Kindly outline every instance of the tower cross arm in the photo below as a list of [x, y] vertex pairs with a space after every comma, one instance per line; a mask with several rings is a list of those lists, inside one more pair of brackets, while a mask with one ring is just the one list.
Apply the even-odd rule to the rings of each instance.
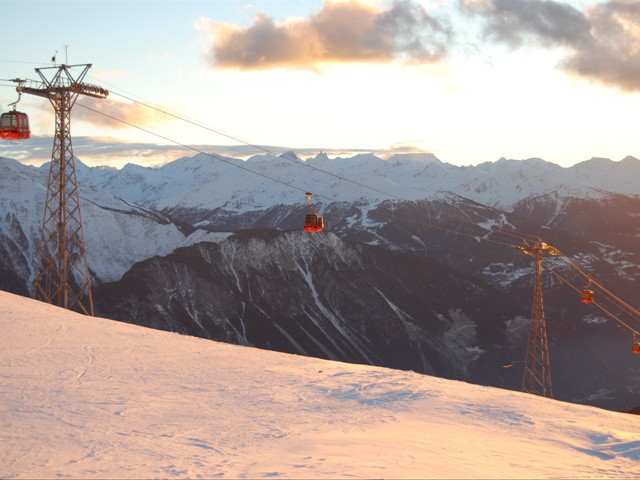
[[79, 94], [104, 99], [108, 97], [109, 91], [99, 86], [86, 83], [74, 82], [67, 85], [57, 86], [49, 86], [41, 82], [37, 82], [31, 81], [29, 85], [23, 86], [21, 87], [22, 93], [29, 94], [46, 98], [50, 98], [52, 94], [63, 92], [69, 92], [73, 94]]
[[101, 98], [103, 99], [108, 97], [109, 91], [97, 85], [75, 82], [71, 84], [71, 90], [76, 93], [85, 95], [97, 98]]
[[528, 255], [534, 256], [536, 252], [545, 252], [553, 256], [560, 255], [560, 251], [554, 247], [543, 242], [538, 240], [533, 247], [527, 246], [517, 246], [516, 248], [522, 252]]

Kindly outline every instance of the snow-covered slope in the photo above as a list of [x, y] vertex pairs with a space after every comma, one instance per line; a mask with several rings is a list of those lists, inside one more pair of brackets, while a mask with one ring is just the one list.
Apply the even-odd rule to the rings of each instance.
[[347, 477], [370, 478], [628, 478], [640, 476], [640, 417], [559, 402], [515, 392], [477, 386], [400, 371], [331, 362], [218, 343], [81, 315], [0, 291], [0, 473], [2, 478], [343, 478]]

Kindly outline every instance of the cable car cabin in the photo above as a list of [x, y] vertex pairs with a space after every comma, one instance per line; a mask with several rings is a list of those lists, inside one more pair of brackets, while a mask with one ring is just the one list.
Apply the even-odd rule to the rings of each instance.
[[640, 354], [640, 342], [635, 342], [632, 344], [631, 351], [632, 353], [636, 354]]
[[593, 303], [594, 299], [594, 292], [591, 290], [583, 290], [581, 293], [581, 302], [584, 303]]
[[26, 113], [15, 111], [3, 113], [0, 117], [0, 138], [7, 140], [21, 140], [30, 138], [29, 120]]
[[305, 215], [304, 226], [304, 231], [311, 232], [318, 232], [324, 230], [324, 224], [323, 217], [315, 213], [310, 213]]

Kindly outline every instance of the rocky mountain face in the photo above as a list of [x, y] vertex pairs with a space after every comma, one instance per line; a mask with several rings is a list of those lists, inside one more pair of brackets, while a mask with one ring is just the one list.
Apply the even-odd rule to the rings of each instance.
[[500, 364], [510, 350], [506, 327], [509, 322], [519, 321], [517, 304], [502, 300], [500, 291], [483, 282], [445, 267], [430, 259], [345, 241], [331, 233], [308, 234], [302, 231], [246, 230], [217, 243], [204, 243], [180, 249], [165, 257], [156, 257], [137, 264], [118, 282], [99, 285], [95, 290], [96, 307], [101, 314], [133, 323], [256, 347], [350, 362], [387, 366], [484, 383], [502, 382]]
[[[610, 293], [634, 306], [640, 261], [636, 238], [640, 238], [640, 162], [630, 157], [620, 162], [596, 159], [565, 169], [538, 159], [523, 161], [504, 160], [475, 167], [454, 167], [429, 156], [400, 156], [384, 161], [370, 155], [331, 160], [319, 155], [305, 166], [295, 157], [255, 157], [235, 168], [235, 158], [220, 162], [200, 154], [154, 169], [130, 165], [121, 170], [78, 166], [89, 259], [95, 284], [94, 299], [98, 315], [198, 336], [305, 355], [401, 368], [514, 389], [520, 389], [532, 298], [532, 259], [514, 247], [532, 242], [538, 236], [561, 251], [562, 256], [544, 258], [544, 298], [556, 398], [621, 410], [637, 406], [640, 381], [639, 358], [628, 353], [633, 336], [616, 318], [639, 330], [640, 324]], [[0, 288], [22, 294], [29, 294], [44, 193], [46, 168], [37, 169], [6, 160], [0, 160]], [[315, 191], [314, 204], [325, 217], [326, 232], [310, 235], [301, 231], [305, 190]], [[579, 303], [580, 288], [593, 287], [599, 307]], [[599, 285], [589, 285], [581, 271], [596, 279]]]

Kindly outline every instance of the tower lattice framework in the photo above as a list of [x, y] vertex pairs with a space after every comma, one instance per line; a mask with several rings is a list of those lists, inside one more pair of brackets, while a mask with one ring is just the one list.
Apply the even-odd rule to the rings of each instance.
[[553, 398], [548, 343], [544, 310], [542, 282], [542, 259], [545, 252], [551, 255], [558, 255], [559, 251], [543, 242], [538, 238], [533, 247], [521, 246], [518, 249], [534, 258], [534, 288], [531, 318], [524, 369], [522, 391], [544, 397]]
[[[91, 64], [78, 65], [65, 65], [35, 69], [43, 82], [26, 81], [21, 92], [49, 99], [55, 111], [55, 133], [44, 210], [44, 215], [35, 271], [33, 298], [90, 315], [94, 315], [91, 289], [91, 281], [81, 214], [79, 193], [70, 130], [71, 111], [79, 94], [97, 98], [107, 98], [108, 91], [98, 86], [82, 83]], [[44, 70], [55, 70], [49, 79]], [[73, 76], [74, 69], [80, 69], [80, 73]]]

